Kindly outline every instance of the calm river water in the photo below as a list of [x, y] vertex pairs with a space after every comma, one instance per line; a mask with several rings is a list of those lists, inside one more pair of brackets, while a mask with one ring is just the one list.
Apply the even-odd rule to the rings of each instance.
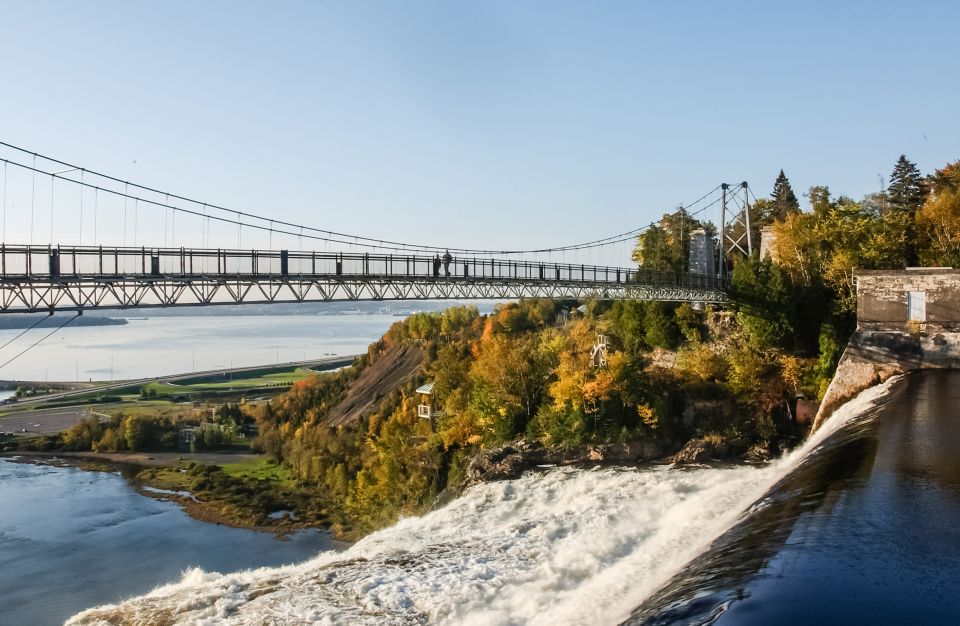
[[284, 541], [268, 533], [230, 528], [201, 522], [188, 517], [176, 504], [139, 495], [119, 473], [90, 472], [74, 468], [20, 463], [0, 459], [0, 623], [20, 626], [61, 624], [71, 615], [86, 608], [144, 593], [179, 576], [191, 566], [220, 572], [297, 562], [340, 545], [322, 531], [301, 532]]
[[[400, 316], [375, 315], [262, 315], [184, 316], [131, 318], [128, 324], [114, 326], [66, 327], [0, 371], [0, 378], [8, 380], [59, 381], [115, 380], [150, 377], [194, 371], [269, 364], [365, 352], [368, 345], [379, 338]], [[51, 329], [34, 329], [4, 350], [11, 356], [48, 333]], [[22, 330], [0, 330], [0, 344], [6, 343]]]

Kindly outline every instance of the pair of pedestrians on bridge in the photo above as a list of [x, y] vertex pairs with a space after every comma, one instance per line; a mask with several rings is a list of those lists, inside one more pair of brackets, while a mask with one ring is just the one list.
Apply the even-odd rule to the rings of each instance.
[[441, 264], [443, 265], [446, 277], [450, 277], [450, 272], [449, 268], [453, 258], [447, 250], [442, 258], [442, 260], [438, 253], [433, 260], [433, 273], [434, 277], [439, 277], [439, 272]]

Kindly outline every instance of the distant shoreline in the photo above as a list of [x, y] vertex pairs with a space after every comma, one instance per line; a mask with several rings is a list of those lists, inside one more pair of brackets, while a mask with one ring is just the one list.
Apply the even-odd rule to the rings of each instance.
[[[63, 316], [48, 316], [28, 315], [12, 315], [10, 316], [0, 316], [0, 330], [11, 330], [31, 328], [35, 323], [37, 328], [54, 328], [60, 326], [68, 319]], [[79, 316], [71, 322], [70, 326], [79, 327], [112, 326], [129, 324], [126, 318], [116, 318], [96, 316]], [[39, 324], [36, 323], [42, 319]]]

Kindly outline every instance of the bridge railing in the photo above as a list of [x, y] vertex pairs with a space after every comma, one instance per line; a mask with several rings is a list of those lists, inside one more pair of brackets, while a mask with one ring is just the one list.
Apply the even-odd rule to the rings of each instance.
[[[448, 276], [442, 263], [436, 276], [433, 256], [272, 250], [240, 250], [193, 248], [172, 248], [11, 246], [0, 243], [0, 279], [9, 282], [47, 280], [51, 282], [96, 280], [126, 278], [147, 280], [194, 280], [204, 278], [309, 278], [443, 280]], [[654, 271], [630, 268], [476, 257], [454, 258], [449, 267], [449, 277], [465, 280], [539, 281], [574, 283], [642, 284], [707, 289], [723, 289], [722, 281], [716, 276]]]

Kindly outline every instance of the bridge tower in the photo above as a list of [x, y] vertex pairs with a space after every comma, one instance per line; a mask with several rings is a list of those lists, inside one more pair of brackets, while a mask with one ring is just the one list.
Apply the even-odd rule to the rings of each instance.
[[736, 252], [749, 258], [753, 256], [748, 183], [744, 181], [738, 186], [743, 192], [743, 203], [741, 207], [735, 200], [733, 209], [728, 201], [729, 184], [725, 183], [721, 185], [722, 195], [721, 204], [720, 245], [720, 275], [725, 278], [728, 274], [729, 258]]

